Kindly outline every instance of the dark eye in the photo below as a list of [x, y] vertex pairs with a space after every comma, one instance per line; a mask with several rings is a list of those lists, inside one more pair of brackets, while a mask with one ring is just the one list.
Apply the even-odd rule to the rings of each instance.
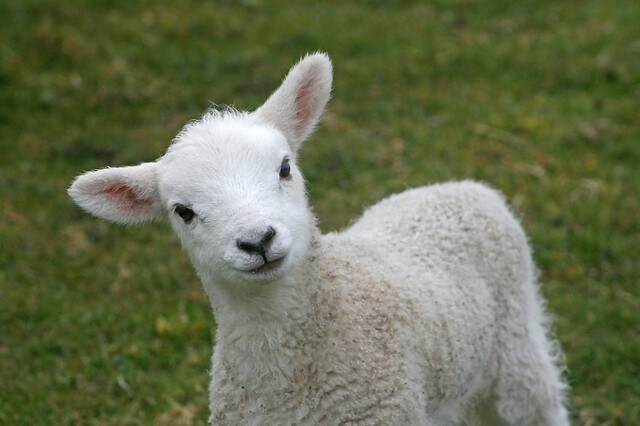
[[279, 175], [281, 179], [285, 179], [290, 177], [290, 169], [289, 158], [284, 158], [280, 166]]
[[179, 215], [184, 221], [186, 223], [192, 222], [191, 221], [195, 215], [194, 211], [191, 209], [182, 204], [176, 204], [174, 208], [175, 213]]

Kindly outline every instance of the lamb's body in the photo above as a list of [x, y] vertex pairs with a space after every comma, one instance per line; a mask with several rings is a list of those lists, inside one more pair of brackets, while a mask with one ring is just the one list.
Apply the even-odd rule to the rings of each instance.
[[[395, 195], [370, 208], [360, 220], [344, 231], [318, 237], [301, 272], [287, 278], [292, 284], [278, 287], [278, 292], [265, 291], [248, 312], [230, 312], [226, 303], [218, 308], [219, 327], [211, 388], [212, 419], [214, 424], [250, 424], [316, 423], [344, 424], [455, 424], [464, 419], [471, 424], [492, 424], [499, 409], [516, 424], [556, 424], [552, 419], [560, 419], [564, 410], [560, 404], [562, 385], [546, 344], [526, 236], [497, 193], [472, 181], [419, 188]], [[276, 312], [261, 307], [279, 305]]]
[[68, 191], [80, 206], [105, 219], [129, 223], [167, 216], [202, 280], [211, 301], [218, 326], [213, 361], [210, 395], [211, 420], [215, 425], [346, 424], [415, 425], [465, 424], [562, 425], [567, 423], [560, 372], [545, 333], [544, 311], [534, 278], [533, 265], [525, 235], [497, 192], [474, 182], [451, 183], [411, 190], [388, 198], [366, 211], [360, 220], [341, 233], [320, 235], [308, 205], [302, 176], [296, 165], [297, 150], [314, 128], [330, 95], [331, 65], [327, 56], [319, 54], [304, 59], [293, 68], [279, 89], [255, 113], [211, 112], [182, 130], [164, 156], [152, 163], [90, 172], [79, 177]]

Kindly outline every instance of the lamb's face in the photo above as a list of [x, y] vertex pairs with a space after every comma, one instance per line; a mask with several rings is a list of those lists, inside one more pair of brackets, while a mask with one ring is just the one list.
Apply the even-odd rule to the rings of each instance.
[[270, 127], [253, 123], [248, 117], [216, 118], [206, 117], [199, 122], [189, 125], [178, 137], [165, 156], [158, 161], [158, 180], [161, 202], [168, 213], [171, 224], [199, 273], [226, 283], [248, 282], [268, 282], [278, 280], [305, 258], [309, 244], [313, 218], [308, 208], [303, 179], [297, 167], [293, 153], [283, 135]]

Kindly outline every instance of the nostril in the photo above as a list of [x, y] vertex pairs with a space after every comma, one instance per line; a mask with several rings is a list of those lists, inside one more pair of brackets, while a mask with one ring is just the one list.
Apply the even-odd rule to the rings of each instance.
[[265, 245], [276, 235], [276, 231], [273, 227], [269, 226], [268, 230], [266, 232], [263, 236], [262, 240], [261, 241], [262, 244]]
[[243, 251], [250, 253], [256, 252], [259, 251], [259, 244], [257, 244], [247, 241], [243, 241], [239, 239], [236, 242], [238, 248]]

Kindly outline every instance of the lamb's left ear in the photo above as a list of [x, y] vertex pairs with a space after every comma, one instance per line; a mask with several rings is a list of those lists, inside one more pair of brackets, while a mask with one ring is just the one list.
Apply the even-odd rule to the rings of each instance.
[[110, 168], [89, 172], [77, 177], [68, 190], [69, 194], [77, 204], [87, 211], [101, 218], [111, 221], [128, 224], [144, 222], [160, 216], [161, 206], [158, 190], [156, 170], [156, 163], [144, 163], [137, 166]]
[[274, 126], [284, 134], [293, 150], [297, 151], [301, 144], [313, 131], [330, 97], [332, 82], [332, 65], [328, 55], [321, 52], [303, 57], [289, 72], [281, 85], [255, 113], [262, 120]]

